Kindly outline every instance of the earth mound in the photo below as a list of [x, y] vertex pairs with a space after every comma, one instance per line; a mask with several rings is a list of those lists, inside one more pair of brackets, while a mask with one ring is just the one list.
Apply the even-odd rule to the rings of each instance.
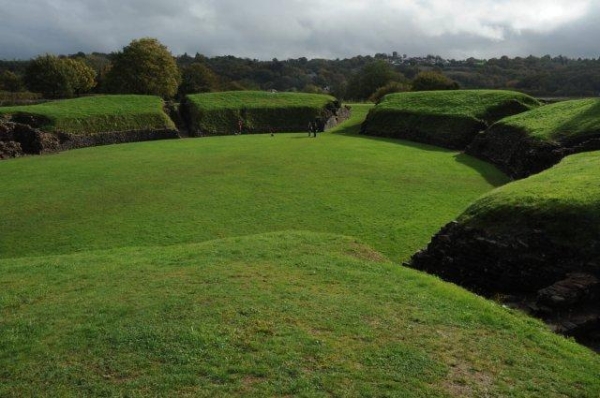
[[600, 99], [586, 99], [566, 101], [544, 106], [524, 113], [502, 119], [485, 131], [478, 134], [466, 149], [466, 153], [490, 162], [514, 178], [523, 178], [546, 169], [557, 163], [565, 156], [576, 153], [600, 149]]
[[414, 255], [407, 265], [433, 274], [489, 297], [496, 297], [521, 308], [545, 320], [558, 332], [569, 335], [590, 346], [600, 348], [600, 178], [597, 172], [600, 161], [600, 152], [589, 152], [568, 157], [555, 167], [541, 173], [496, 189], [473, 204], [456, 221], [447, 225], [434, 237], [425, 250]]
[[376, 106], [371, 110], [361, 129], [362, 134], [368, 135], [404, 139], [454, 149], [462, 150], [471, 142], [477, 133], [484, 130], [494, 122], [507, 116], [517, 114], [539, 106], [539, 102], [533, 98], [518, 92], [494, 90], [458, 90], [454, 91], [434, 91], [389, 94]]

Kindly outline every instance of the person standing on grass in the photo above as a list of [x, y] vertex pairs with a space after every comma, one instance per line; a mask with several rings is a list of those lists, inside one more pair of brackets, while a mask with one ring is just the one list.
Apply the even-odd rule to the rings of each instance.
[[309, 121], [308, 126], [308, 135], [310, 138], [313, 132], [314, 132], [313, 121]]
[[243, 122], [241, 118], [239, 119], [238, 120], [238, 135], [241, 135], [243, 128]]

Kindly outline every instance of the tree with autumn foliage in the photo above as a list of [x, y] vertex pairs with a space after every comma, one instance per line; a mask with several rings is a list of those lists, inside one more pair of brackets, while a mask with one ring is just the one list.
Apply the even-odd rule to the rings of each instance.
[[174, 58], [165, 46], [156, 39], [152, 38], [143, 38], [138, 40], [134, 40], [120, 52], [115, 55], [111, 68], [106, 75], [105, 90], [114, 93], [121, 93], [155, 95], [165, 98], [173, 97], [176, 93], [181, 80], [181, 76]]

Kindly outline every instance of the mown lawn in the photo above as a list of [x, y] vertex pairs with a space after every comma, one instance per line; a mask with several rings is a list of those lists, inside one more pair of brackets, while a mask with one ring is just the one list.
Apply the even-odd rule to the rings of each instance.
[[486, 396], [491, 397], [597, 397], [600, 393], [598, 355], [547, 330], [544, 325], [429, 276], [396, 265], [354, 239], [326, 234], [287, 232], [159, 248], [117, 249], [60, 256], [0, 260], [0, 396], [130, 396], [217, 396], [263, 397], [267, 396], [432, 397]]
[[48, 102], [36, 105], [7, 107], [0, 107], [0, 115], [31, 115], [43, 117], [44, 123], [41, 128], [47, 131], [61, 131], [74, 134], [81, 134], [114, 131], [165, 129], [172, 129], [176, 127], [163, 110], [163, 102], [160, 97], [137, 95], [101, 95]]
[[115, 247], [167, 245], [284, 230], [305, 230], [346, 234], [359, 237], [397, 262], [404, 260], [427, 243], [440, 226], [453, 219], [481, 194], [507, 181], [504, 175], [488, 164], [463, 155], [433, 147], [391, 140], [364, 138], [354, 134], [368, 108], [357, 105], [354, 118], [334, 132], [310, 139], [306, 133], [250, 135], [140, 143], [82, 149], [50, 156], [24, 158], [0, 162], [0, 257], [43, 255]]

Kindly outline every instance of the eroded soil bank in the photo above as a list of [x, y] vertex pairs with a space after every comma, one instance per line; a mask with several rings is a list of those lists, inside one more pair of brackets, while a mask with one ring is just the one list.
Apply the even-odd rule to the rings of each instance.
[[0, 122], [0, 159], [4, 159], [30, 155], [36, 155], [60, 152], [66, 150], [93, 146], [142, 141], [179, 138], [179, 133], [175, 130], [141, 130], [108, 132], [80, 135], [61, 132], [53, 133], [43, 131], [28, 124], [12, 122]]
[[525, 178], [532, 174], [536, 174], [560, 162], [564, 157], [572, 154], [596, 150], [600, 150], [600, 134], [588, 135], [558, 142], [542, 142], [532, 139], [526, 132], [504, 126], [493, 126], [492, 128], [475, 136], [472, 142], [466, 149], [466, 153], [494, 164], [501, 170], [515, 179]]
[[416, 253], [406, 265], [438, 276], [447, 281], [455, 283], [484, 296], [496, 299], [506, 304], [520, 309], [547, 322], [555, 332], [576, 338], [580, 342], [596, 350], [600, 349], [600, 255], [600, 240], [596, 239], [581, 245], [558, 241], [544, 231], [524, 228], [511, 234], [500, 234], [468, 226], [452, 221], [433, 237], [426, 249]]

